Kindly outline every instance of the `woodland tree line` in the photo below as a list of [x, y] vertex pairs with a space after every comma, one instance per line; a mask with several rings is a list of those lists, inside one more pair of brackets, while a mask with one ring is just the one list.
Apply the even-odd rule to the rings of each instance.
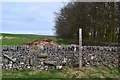
[[75, 3], [70, 2], [62, 8], [61, 9], [60, 11], [56, 13], [55, 24], [55, 29], [57, 37], [61, 38], [65, 41], [73, 43], [78, 43], [79, 29], [80, 28], [84, 29], [83, 30], [83, 41], [84, 43], [88, 41], [92, 42], [96, 42], [113, 43], [118, 44], [119, 39], [120, 29], [117, 27], [120, 27], [119, 25], [119, 21], [120, 17], [119, 11], [120, 7], [119, 9], [120, 4], [117, 2], [73, 2]]

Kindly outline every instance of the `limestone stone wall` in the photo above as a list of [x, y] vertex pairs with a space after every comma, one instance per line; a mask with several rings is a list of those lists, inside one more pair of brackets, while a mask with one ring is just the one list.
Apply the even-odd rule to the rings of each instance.
[[[79, 58], [79, 46], [64, 46], [60, 45], [56, 46], [38, 46], [38, 49], [36, 50], [29, 50], [29, 46], [25, 45], [17, 46], [4, 46], [6, 45], [0, 47], [2, 47], [2, 68], [5, 69], [18, 70], [26, 68], [35, 68], [39, 70], [45, 70], [57, 68], [58, 69], [70, 67], [76, 67], [78, 66]], [[115, 67], [119, 65], [119, 51], [120, 47], [116, 47], [98, 46], [83, 46], [83, 58], [82, 62], [83, 66], [106, 66]]]

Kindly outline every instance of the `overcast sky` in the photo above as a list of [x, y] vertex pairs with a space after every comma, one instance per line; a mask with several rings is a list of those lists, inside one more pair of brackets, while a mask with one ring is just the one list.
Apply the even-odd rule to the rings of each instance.
[[31, 34], [31, 33], [45, 35], [54, 35], [54, 32], [56, 31], [53, 31], [55, 22], [54, 23], [55, 19], [55, 15], [54, 12], [58, 12], [63, 5], [63, 3], [61, 2], [5, 2], [3, 3], [2, 4], [2, 32], [16, 33], [20, 33]]

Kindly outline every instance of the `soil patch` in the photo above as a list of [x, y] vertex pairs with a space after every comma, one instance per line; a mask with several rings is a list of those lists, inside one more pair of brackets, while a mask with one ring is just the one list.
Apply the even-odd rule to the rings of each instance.
[[1, 36], [0, 39], [20, 39], [24, 40], [28, 40], [30, 39], [18, 37], [13, 37]]

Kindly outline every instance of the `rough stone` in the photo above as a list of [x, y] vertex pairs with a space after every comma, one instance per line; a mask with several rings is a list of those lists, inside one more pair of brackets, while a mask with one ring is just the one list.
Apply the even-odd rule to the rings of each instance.
[[[5, 69], [17, 70], [27, 68], [36, 68], [40, 70], [46, 70], [50, 69], [59, 68], [56, 66], [62, 66], [62, 68], [68, 67], [72, 67], [76, 65], [78, 65], [79, 61], [79, 46], [67, 46], [63, 45], [53, 46], [41, 46], [39, 45], [37, 50], [33, 50], [27, 49], [30, 47], [25, 45], [17, 46], [9, 46], [5, 45], [0, 47], [2, 47], [2, 54], [0, 58], [1, 60], [2, 58], [2, 68]], [[82, 59], [83, 57], [82, 62], [83, 60], [82, 64], [88, 66], [106, 66], [115, 67], [120, 66], [119, 61], [119, 53], [120, 47], [104, 46], [83, 46], [83, 48], [82, 55], [83, 53]], [[22, 61], [25, 64], [21, 64]]]

